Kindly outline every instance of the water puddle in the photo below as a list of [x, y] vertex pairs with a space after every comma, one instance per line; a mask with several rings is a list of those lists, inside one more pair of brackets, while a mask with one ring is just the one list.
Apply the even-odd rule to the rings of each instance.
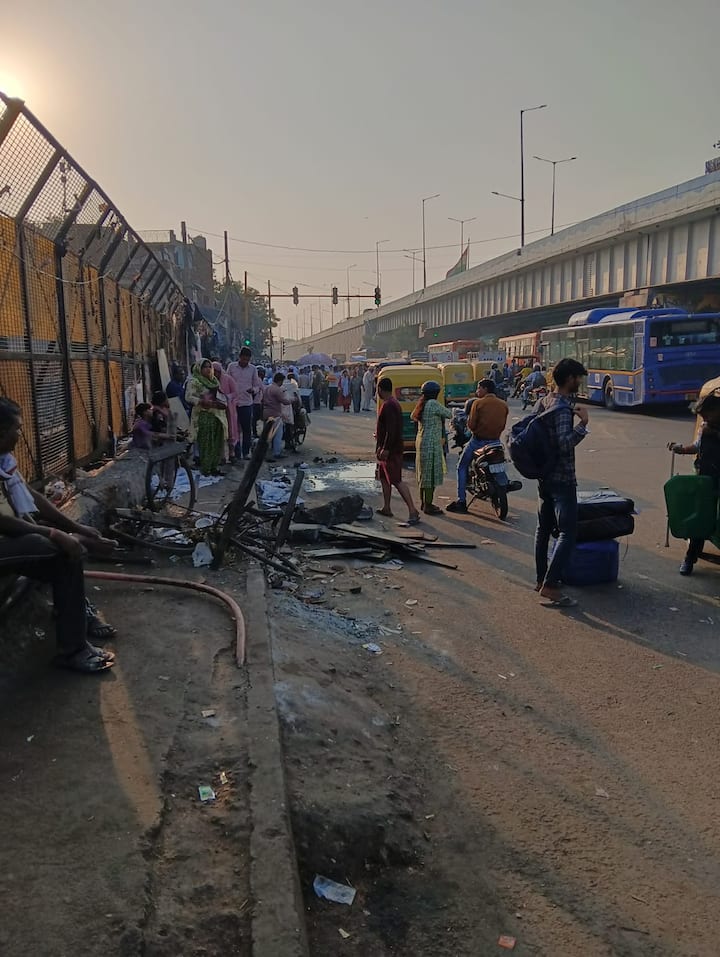
[[307, 470], [305, 482], [303, 487], [308, 491], [336, 491], [346, 494], [354, 492], [361, 494], [376, 493], [378, 489], [378, 485], [375, 479], [375, 462], [359, 462], [355, 463], [313, 467]]

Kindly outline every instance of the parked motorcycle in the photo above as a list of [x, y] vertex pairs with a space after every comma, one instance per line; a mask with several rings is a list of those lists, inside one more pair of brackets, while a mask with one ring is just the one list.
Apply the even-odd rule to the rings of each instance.
[[508, 493], [522, 489], [522, 482], [508, 480], [505, 451], [502, 441], [498, 440], [489, 443], [476, 451], [469, 466], [467, 490], [469, 499], [468, 507], [477, 499], [489, 501], [500, 520], [505, 520], [508, 513]]

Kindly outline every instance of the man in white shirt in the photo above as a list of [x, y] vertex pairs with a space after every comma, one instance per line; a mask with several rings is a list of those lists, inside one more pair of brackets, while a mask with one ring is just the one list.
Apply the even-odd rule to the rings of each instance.
[[256, 368], [250, 361], [253, 352], [247, 347], [243, 347], [240, 352], [238, 361], [231, 362], [226, 370], [236, 384], [237, 390], [238, 442], [236, 448], [236, 456], [245, 459], [249, 459], [253, 435], [253, 406], [257, 396], [262, 395], [262, 384], [259, 378]]
[[363, 411], [371, 411], [370, 406], [373, 396], [373, 390], [374, 378], [373, 374], [369, 368], [366, 368], [362, 381], [362, 390], [363, 398], [362, 407]]

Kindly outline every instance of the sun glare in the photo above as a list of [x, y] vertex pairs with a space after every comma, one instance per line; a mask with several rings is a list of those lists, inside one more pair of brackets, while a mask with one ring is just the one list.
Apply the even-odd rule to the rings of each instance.
[[0, 92], [15, 98], [26, 99], [28, 92], [27, 87], [18, 74], [0, 68]]

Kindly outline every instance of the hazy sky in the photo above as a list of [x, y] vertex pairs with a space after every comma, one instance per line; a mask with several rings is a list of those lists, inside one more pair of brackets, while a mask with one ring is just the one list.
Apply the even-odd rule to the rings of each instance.
[[[192, 233], [204, 231], [220, 259], [223, 228], [238, 240], [343, 252], [304, 252], [231, 242], [231, 269], [237, 278], [247, 268], [252, 284], [264, 290], [269, 278], [276, 291], [328, 292], [333, 283], [346, 291], [346, 266], [354, 263], [350, 286], [370, 295], [375, 284], [375, 241], [389, 239], [385, 251], [421, 247], [420, 198], [440, 192], [427, 206], [428, 282], [440, 280], [459, 255], [459, 226], [447, 217], [478, 218], [468, 225], [472, 266], [517, 245], [519, 231], [519, 203], [490, 195], [492, 190], [519, 194], [519, 108], [548, 103], [547, 109], [525, 116], [528, 242], [550, 228], [551, 168], [532, 159], [533, 153], [553, 159], [577, 155], [579, 160], [559, 167], [556, 224], [567, 224], [701, 174], [720, 134], [715, 65], [720, 18], [719, 0], [475, 0], [367, 0], [363, 3], [340, 0], [129, 0], [113, 5], [94, 0], [3, 0], [0, 27], [0, 90], [20, 96], [100, 183], [136, 229], [175, 228], [185, 218]], [[384, 302], [412, 291], [412, 263], [399, 251], [380, 254]], [[317, 331], [319, 301], [308, 299], [296, 310], [290, 301], [275, 300], [285, 335], [309, 327], [311, 305]], [[330, 324], [329, 299], [323, 304], [323, 327]]]

